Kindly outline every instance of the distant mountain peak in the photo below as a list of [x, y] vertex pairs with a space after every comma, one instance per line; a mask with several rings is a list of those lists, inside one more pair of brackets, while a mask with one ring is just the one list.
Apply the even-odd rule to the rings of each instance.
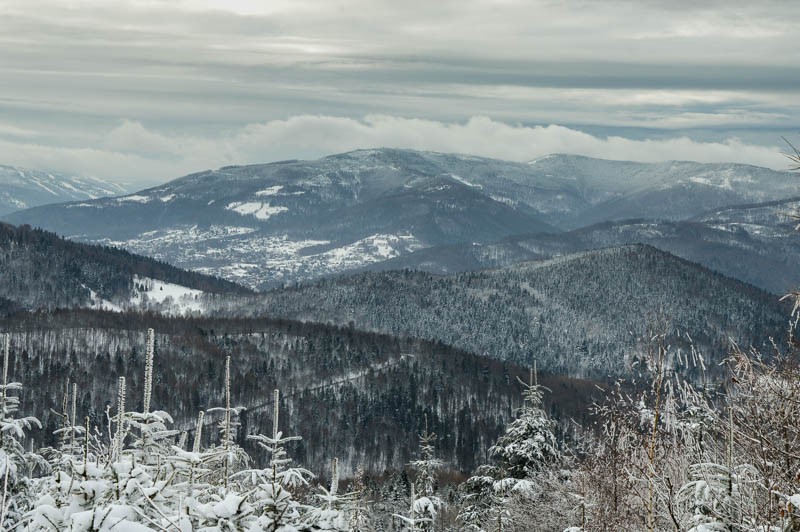
[[119, 184], [91, 177], [73, 175], [54, 172], [35, 170], [14, 166], [0, 165], [0, 215], [31, 207], [47, 204], [78, 200], [89, 200], [107, 196], [113, 196], [127, 192], [125, 187]]
[[[425, 255], [435, 263], [434, 250], [443, 249], [449, 268], [464, 269], [467, 264], [485, 264], [485, 259], [460, 251], [466, 263], [458, 264], [459, 256], [444, 250], [467, 243], [487, 244], [515, 236], [566, 231], [607, 221], [642, 219], [675, 221], [688, 220], [708, 211], [732, 205], [775, 200], [795, 195], [797, 181], [794, 175], [757, 167], [674, 162], [656, 164], [605, 160], [567, 154], [553, 154], [528, 164], [465, 155], [393, 148], [361, 149], [308, 161], [282, 161], [265, 164], [232, 166], [192, 174], [163, 184], [120, 197], [78, 201], [68, 204], [35, 208], [5, 216], [11, 223], [36, 225], [89, 242], [121, 247], [190, 269], [217, 275], [261, 289], [300, 280], [399, 263], [412, 254]], [[515, 255], [523, 257], [532, 255], [523, 250]]]

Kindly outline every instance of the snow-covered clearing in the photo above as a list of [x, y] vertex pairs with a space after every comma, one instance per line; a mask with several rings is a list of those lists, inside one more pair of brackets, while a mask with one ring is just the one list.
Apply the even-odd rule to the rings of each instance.
[[288, 208], [283, 206], [272, 206], [267, 202], [233, 202], [226, 205], [226, 210], [231, 210], [245, 216], [250, 215], [260, 220], [267, 220], [271, 217], [286, 211], [288, 211]]

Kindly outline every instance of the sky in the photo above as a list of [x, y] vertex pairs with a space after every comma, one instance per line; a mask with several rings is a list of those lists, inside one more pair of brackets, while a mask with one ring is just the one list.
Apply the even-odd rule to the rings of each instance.
[[153, 184], [207, 168], [322, 156], [360, 148], [393, 147], [464, 153], [525, 162], [552, 153], [572, 153], [604, 158], [645, 161], [682, 160], [747, 163], [781, 169], [789, 168], [782, 136], [800, 145], [800, 48], [797, 44], [800, 1], [583, 0], [425, 0], [237, 0], [0, 0], [0, 164], [94, 176], [137, 185]]

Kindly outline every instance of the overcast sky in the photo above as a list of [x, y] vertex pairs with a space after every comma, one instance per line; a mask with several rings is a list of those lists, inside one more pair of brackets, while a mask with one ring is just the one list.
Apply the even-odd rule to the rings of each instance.
[[558, 151], [617, 159], [735, 161], [786, 169], [781, 135], [800, 143], [800, 90], [799, 1], [582, 0], [534, 1], [435, 0], [253, 0], [74, 0], [68, 1], [0, 0], [0, 163], [85, 174], [143, 184], [162, 181], [202, 169], [291, 158], [311, 158], [358, 148], [389, 146], [469, 153], [523, 161]]

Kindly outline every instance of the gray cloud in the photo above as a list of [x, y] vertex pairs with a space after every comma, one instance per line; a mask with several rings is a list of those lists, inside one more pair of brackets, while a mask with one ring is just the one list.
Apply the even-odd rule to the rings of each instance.
[[787, 168], [779, 147], [754, 145], [734, 138], [715, 142], [699, 142], [686, 137], [635, 140], [618, 136], [601, 137], [561, 126], [533, 126], [511, 125], [484, 117], [475, 117], [463, 122], [445, 122], [380, 115], [367, 116], [359, 120], [345, 117], [302, 115], [280, 120], [250, 124], [238, 129], [206, 137], [169, 134], [149, 129], [137, 122], [126, 121], [106, 133], [103, 141], [95, 149], [54, 147], [28, 142], [0, 142], [0, 160], [10, 160], [16, 164], [126, 180], [154, 183], [195, 171], [232, 164], [246, 164], [290, 158], [311, 158], [366, 147], [395, 147], [471, 154], [520, 161], [527, 161], [553, 153], [573, 153], [605, 158], [654, 162], [678, 158], [706, 162], [735, 162], [750, 163], [776, 168]]
[[[63, 164], [73, 169], [127, 179], [170, 178], [180, 172], [209, 166], [321, 154], [346, 148], [397, 145], [424, 138], [431, 149], [485, 150], [487, 155], [525, 158], [524, 152], [485, 142], [503, 142], [502, 131], [548, 132], [539, 141], [596, 155], [617, 150], [620, 157], [647, 146], [651, 157], [707, 160], [727, 154], [737, 160], [769, 165], [781, 132], [793, 129], [800, 119], [800, 50], [795, 45], [800, 4], [771, 0], [759, 2], [704, 2], [640, 0], [492, 1], [273, 0], [266, 2], [219, 0], [48, 0], [23, 2], [0, 0], [0, 162], [41, 167]], [[303, 128], [304, 141], [272, 138], [277, 149], [244, 149], [254, 131], [286, 131], [311, 123], [340, 135], [345, 124], [361, 145], [344, 146]], [[478, 128], [473, 116], [489, 116], [493, 132], [483, 143], [470, 140]], [[766, 146], [747, 145], [739, 151], [734, 137], [747, 130], [758, 131]], [[579, 132], [592, 129], [595, 141], [578, 142]], [[436, 130], [451, 141], [438, 143], [429, 133]], [[378, 123], [364, 116], [389, 116]], [[205, 145], [213, 157], [193, 146]]]

